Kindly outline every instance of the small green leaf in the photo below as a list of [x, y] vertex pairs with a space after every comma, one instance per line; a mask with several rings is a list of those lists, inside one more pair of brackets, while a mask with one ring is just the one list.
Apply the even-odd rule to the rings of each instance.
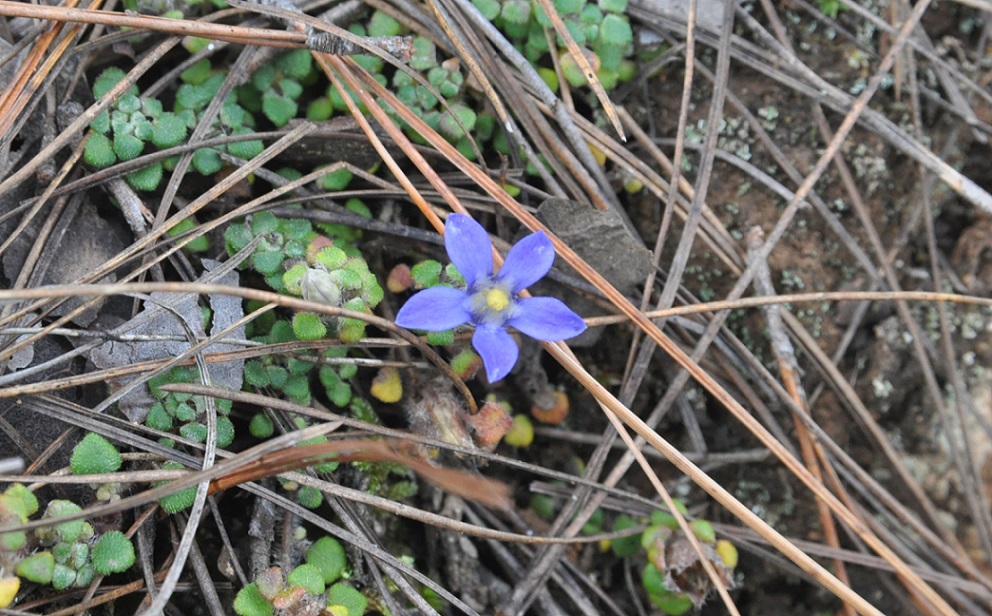
[[115, 107], [122, 112], [129, 114], [133, 114], [141, 109], [141, 101], [135, 94], [125, 93], [115, 102]]
[[438, 261], [432, 260], [426, 260], [416, 264], [411, 269], [411, 275], [417, 286], [421, 288], [429, 288], [438, 285], [440, 273], [442, 269], [442, 265]]
[[599, 29], [599, 39], [603, 44], [617, 46], [625, 46], [631, 44], [633, 40], [633, 35], [631, 27], [626, 18], [616, 14], [610, 13], [604, 17]]
[[[158, 186], [162, 179], [164, 173], [162, 164], [159, 161], [148, 166], [126, 175], [125, 179], [130, 186], [136, 190], [148, 192], [154, 191]], [[207, 238], [201, 237], [201, 245], [208, 242]], [[187, 248], [192, 251], [192, 247]], [[202, 250], [206, 250], [205, 246]]]
[[112, 142], [107, 136], [101, 133], [92, 133], [87, 140], [84, 152], [84, 160], [89, 164], [100, 169], [108, 167], [114, 164], [117, 159]]
[[280, 95], [269, 90], [263, 93], [262, 100], [262, 110], [265, 115], [275, 126], [279, 127], [283, 126], [296, 116], [298, 107], [295, 101], [288, 97]]
[[331, 587], [328, 593], [327, 600], [328, 607], [341, 606], [347, 607], [348, 616], [359, 616], [365, 613], [368, 606], [368, 601], [364, 595], [352, 587], [342, 583], [338, 583]]
[[492, 21], [500, 15], [500, 3], [496, 0], [472, 0], [472, 3], [475, 7], [487, 20]]
[[309, 405], [311, 397], [309, 379], [303, 375], [291, 375], [282, 391], [294, 402], [305, 406]]
[[[122, 80], [126, 77], [125, 72], [119, 68], [115, 67], [109, 67], [102, 72], [94, 81], [92, 90], [95, 98], [98, 99], [102, 97]], [[133, 95], [137, 95], [138, 91], [137, 86], [133, 86], [126, 91]]]
[[382, 11], [376, 10], [370, 18], [368, 25], [368, 36], [375, 37], [385, 37], [398, 36], [402, 30], [402, 25], [395, 19]]
[[90, 432], [76, 445], [71, 456], [70, 465], [73, 474], [80, 475], [110, 473], [117, 471], [121, 467], [122, 461], [119, 450], [102, 435]]
[[501, 12], [502, 18], [508, 23], [521, 25], [529, 23], [531, 13], [531, 3], [526, 0], [506, 0], [503, 4]]
[[715, 530], [709, 521], [701, 519], [690, 521], [689, 525], [693, 532], [700, 541], [711, 544], [716, 542]]
[[649, 563], [644, 569], [642, 575], [642, 584], [649, 595], [656, 595], [668, 592], [664, 585], [664, 578], [660, 571], [653, 564]]
[[150, 409], [148, 414], [145, 419], [145, 423], [149, 428], [161, 431], [171, 431], [173, 427], [173, 422], [172, 418], [165, 410], [164, 406], [160, 402], [156, 402]]
[[309, 564], [314, 565], [319, 571], [325, 584], [329, 584], [340, 578], [347, 563], [345, 552], [341, 544], [335, 539], [327, 535], [317, 540], [305, 553], [305, 561]]
[[232, 128], [243, 128], [250, 117], [248, 112], [240, 105], [235, 101], [231, 101], [222, 106], [220, 114], [221, 123], [225, 126]]
[[235, 437], [235, 428], [230, 418], [226, 416], [222, 415], [217, 417], [217, 433], [216, 442], [218, 447], [225, 448], [229, 446], [233, 441]]
[[108, 111], [104, 110], [93, 121], [90, 126], [93, 130], [99, 133], [104, 134], [108, 133], [111, 127], [110, 122], [110, 116]]
[[476, 113], [470, 108], [462, 104], [453, 105], [441, 115], [439, 127], [442, 133], [450, 139], [455, 140], [459, 139], [467, 133], [471, 132], [475, 125], [476, 117]]
[[163, 112], [163, 106], [161, 101], [156, 98], [141, 97], [141, 111], [146, 116], [153, 119], [160, 117]]
[[308, 119], [312, 121], [326, 121], [332, 117], [334, 109], [332, 103], [327, 97], [320, 97], [310, 102], [307, 108], [306, 114]]
[[[315, 566], [311, 564], [303, 564], [296, 567], [287, 577], [287, 582], [289, 585], [302, 587], [310, 594], [315, 595], [319, 595], [324, 592], [326, 587], [320, 570]], [[300, 491], [308, 488], [305, 485]], [[319, 496], [319, 491], [316, 492]]]
[[20, 515], [24, 515], [24, 520], [38, 511], [39, 505], [37, 498], [27, 487], [20, 483], [14, 483], [4, 490], [2, 503], [16, 502]]
[[[620, 557], [630, 557], [635, 555], [641, 549], [640, 541], [641, 535], [639, 533], [630, 536], [612, 540], [611, 547], [616, 555]], [[619, 531], [638, 526], [638, 522], [625, 514], [621, 514], [616, 520], [613, 527], [614, 531]]]
[[186, 83], [195, 85], [199, 85], [208, 79], [211, 74], [212, 68], [211, 61], [207, 58], [203, 58], [180, 73], [181, 80]]
[[96, 569], [91, 565], [88, 564], [77, 568], [74, 584], [77, 588], [84, 588], [90, 585], [96, 576]]
[[59, 591], [70, 587], [76, 581], [76, 571], [65, 565], [56, 564], [53, 571], [52, 581], [51, 582], [53, 589]]
[[241, 589], [236, 595], [233, 606], [235, 612], [240, 616], [272, 616], [274, 613], [274, 607], [261, 593], [255, 583], [251, 583]]
[[251, 226], [252, 232], [256, 235], [274, 233], [278, 230], [280, 224], [280, 220], [270, 212], [263, 211], [253, 215], [251, 221]]
[[278, 251], [264, 251], [262, 252], [257, 252], [252, 255], [252, 265], [258, 271], [263, 274], [275, 274], [282, 267], [283, 259], [283, 254]]
[[195, 151], [192, 158], [192, 165], [201, 174], [207, 176], [212, 175], [217, 172], [222, 168], [222, 161], [218, 152], [212, 148], [202, 148]]
[[199, 422], [192, 422], [184, 425], [180, 428], [179, 432], [182, 437], [196, 443], [202, 443], [206, 442], [208, 433], [207, 426]]
[[102, 575], [106, 575], [123, 572], [130, 568], [135, 562], [135, 551], [131, 542], [121, 531], [110, 531], [102, 536], [92, 550], [92, 562], [96, 571]]
[[426, 339], [429, 344], [435, 346], [447, 346], [454, 343], [454, 330], [447, 330], [440, 332], [426, 332]]
[[186, 109], [196, 111], [206, 106], [212, 98], [212, 94], [209, 89], [201, 85], [183, 84], [177, 89], [175, 99], [177, 112]]
[[436, 48], [434, 44], [430, 39], [420, 36], [414, 37], [411, 59], [408, 65], [415, 70], [424, 71], [437, 65], [436, 54]]
[[319, 251], [315, 257], [316, 262], [329, 270], [334, 270], [340, 268], [347, 260], [347, 256], [343, 250], [335, 246], [327, 246]]
[[292, 79], [281, 79], [279, 88], [284, 96], [294, 101], [296, 101], [302, 93], [303, 88], [298, 82]]
[[[57, 541], [71, 543], [76, 541], [88, 533], [87, 524], [84, 520], [77, 519], [51, 527], [38, 529], [35, 534], [45, 543]], [[79, 513], [82, 509], [76, 503], [66, 500], [51, 500], [43, 517], [48, 519], [57, 518]]]
[[[259, 139], [253, 139], [244, 141], [234, 142], [227, 145], [228, 152], [232, 155], [246, 160], [250, 160], [264, 151], [264, 143]], [[251, 134], [255, 131], [247, 127], [240, 127], [232, 131], [232, 135], [244, 135]]]
[[274, 366], [266, 366], [266, 373], [271, 386], [278, 389], [283, 389], [290, 375], [289, 371], [285, 368], [281, 366]]
[[300, 312], [293, 316], [293, 330], [298, 340], [315, 340], [320, 339], [326, 336], [327, 330], [325, 326], [317, 314]]
[[299, 49], [287, 53], [281, 56], [276, 62], [277, 67], [283, 71], [288, 76], [298, 80], [306, 78], [312, 70], [313, 63], [310, 51], [306, 49]]
[[49, 584], [52, 580], [55, 564], [54, 558], [51, 552], [43, 551], [26, 557], [20, 560], [16, 566], [16, 574], [21, 577], [29, 581], [40, 584]]
[[274, 432], [274, 425], [271, 419], [264, 413], [260, 412], [253, 416], [249, 423], [249, 433], [254, 437], [260, 439], [266, 439], [272, 436]]
[[[166, 513], [173, 514], [184, 510], [192, 506], [195, 499], [197, 490], [196, 486], [191, 486], [171, 495], [165, 497], [160, 500], [159, 504]], [[178, 462], [168, 461], [162, 464], [162, 469], [169, 469], [174, 470], [186, 468]], [[169, 482], [161, 482], [157, 485], [163, 485]]]
[[324, 189], [330, 191], [340, 191], [345, 189], [353, 178], [352, 172], [346, 168], [342, 167], [323, 176], [318, 181], [320, 186]]
[[152, 135], [151, 139], [154, 145], [159, 148], [170, 148], [184, 142], [187, 136], [187, 127], [185, 123], [179, 116], [174, 113], [168, 112], [161, 115], [156, 119], [152, 126]]
[[331, 402], [340, 408], [346, 407], [350, 402], [352, 398], [352, 392], [350, 384], [341, 378], [338, 373], [332, 366], [324, 365], [319, 372], [319, 377], [322, 384], [325, 388], [326, 393]]
[[283, 274], [283, 283], [288, 291], [295, 295], [301, 295], [301, 284], [308, 270], [307, 265], [302, 262], [297, 262]]
[[585, 3], [585, 0], [554, 0], [554, 5], [557, 11], [563, 16], [579, 12]]
[[600, 9], [607, 12], [621, 14], [626, 12], [628, 4], [628, 0], [598, 0], [598, 5]]

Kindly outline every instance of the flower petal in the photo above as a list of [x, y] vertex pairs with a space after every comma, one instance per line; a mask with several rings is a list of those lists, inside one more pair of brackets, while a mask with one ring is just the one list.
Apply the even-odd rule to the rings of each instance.
[[412, 296], [400, 309], [395, 320], [396, 324], [405, 328], [432, 331], [444, 331], [468, 322], [471, 318], [468, 295], [465, 291], [448, 287], [433, 287], [421, 291]]
[[451, 260], [465, 279], [470, 290], [479, 278], [491, 276], [493, 268], [492, 251], [492, 245], [488, 235], [484, 228], [470, 217], [462, 214], [452, 214], [446, 220], [444, 237], [446, 250]]
[[535, 297], [518, 300], [514, 316], [510, 318], [507, 324], [535, 339], [542, 341], [557, 341], [574, 337], [585, 331], [586, 325], [580, 316], [575, 313], [558, 299], [547, 297]]
[[488, 380], [492, 383], [500, 380], [510, 373], [517, 360], [519, 352], [514, 339], [502, 328], [498, 327], [478, 326], [473, 335], [472, 342], [473, 346], [482, 358], [486, 371]]
[[545, 276], [552, 266], [555, 256], [555, 252], [552, 242], [542, 230], [526, 236], [510, 249], [500, 270], [496, 276], [497, 280], [508, 282], [514, 294], [530, 286]]

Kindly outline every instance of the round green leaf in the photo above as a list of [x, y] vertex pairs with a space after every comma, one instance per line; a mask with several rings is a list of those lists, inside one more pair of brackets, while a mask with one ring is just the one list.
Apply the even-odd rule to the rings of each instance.
[[327, 330], [325, 326], [318, 315], [311, 313], [305, 313], [301, 312], [296, 314], [293, 319], [293, 330], [298, 340], [315, 340], [320, 339], [326, 336]]
[[258, 589], [255, 583], [251, 583], [240, 590], [236, 595], [233, 606], [235, 612], [240, 616], [272, 616], [274, 613], [273, 605], [264, 597]]
[[368, 601], [364, 595], [352, 587], [342, 583], [338, 583], [331, 587], [327, 597], [327, 605], [330, 607], [339, 606], [343, 606], [347, 608], [349, 616], [359, 616], [365, 613], [368, 605]]
[[116, 472], [121, 466], [122, 462], [120, 454], [116, 447], [101, 435], [90, 432], [74, 448], [70, 461], [70, 467], [73, 473], [77, 475], [108, 473]]
[[324, 536], [314, 543], [305, 553], [305, 561], [314, 566], [319, 570], [325, 584], [329, 584], [339, 579], [347, 563], [345, 552], [340, 542], [330, 536]]
[[184, 121], [174, 113], [168, 112], [161, 115], [155, 120], [152, 126], [152, 141], [157, 148], [170, 148], [184, 142], [187, 136], [187, 127]]
[[102, 575], [124, 572], [135, 563], [135, 551], [131, 542], [121, 531], [110, 531], [102, 536], [93, 548], [92, 553], [92, 562], [96, 571]]
[[[148, 192], [155, 190], [161, 181], [164, 172], [162, 164], [159, 161], [153, 164], [138, 170], [125, 176], [125, 179], [130, 186], [136, 190]], [[207, 241], [205, 237], [203, 237], [201, 244]], [[194, 250], [191, 246], [189, 249]]]
[[32, 582], [43, 584], [49, 584], [52, 580], [55, 564], [54, 558], [51, 552], [43, 551], [24, 558], [17, 563], [16, 568], [16, 574], [21, 577]]
[[287, 577], [287, 583], [290, 585], [303, 587], [309, 594], [316, 595], [322, 594], [325, 590], [325, 583], [319, 569], [313, 565], [308, 563], [297, 566]]
[[112, 142], [106, 135], [99, 133], [92, 133], [87, 140], [84, 152], [84, 159], [88, 164], [101, 169], [113, 165], [117, 159]]
[[[115, 67], [109, 67], [102, 72], [94, 81], [92, 90], [95, 98], [101, 98], [116, 85], [127, 76], [125, 72], [119, 68]], [[137, 86], [133, 86], [126, 92], [136, 95], [138, 92]]]
[[222, 161], [218, 152], [211, 148], [202, 148], [194, 152], [192, 159], [192, 163], [195, 169], [203, 175], [211, 175], [219, 171], [222, 166]]
[[140, 155], [145, 144], [136, 136], [125, 133], [114, 132], [113, 148], [115, 153], [120, 160], [125, 161], [135, 158]]

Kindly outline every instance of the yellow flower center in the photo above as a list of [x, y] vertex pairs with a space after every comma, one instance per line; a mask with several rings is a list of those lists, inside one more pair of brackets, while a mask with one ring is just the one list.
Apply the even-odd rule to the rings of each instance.
[[510, 303], [510, 299], [509, 295], [505, 290], [498, 288], [492, 288], [485, 292], [485, 300], [486, 308], [493, 311], [500, 312], [506, 309]]

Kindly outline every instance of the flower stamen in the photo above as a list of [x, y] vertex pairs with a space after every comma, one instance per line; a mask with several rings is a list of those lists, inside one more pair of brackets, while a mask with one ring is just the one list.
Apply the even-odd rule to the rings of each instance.
[[492, 288], [485, 292], [485, 300], [486, 308], [493, 311], [500, 312], [504, 311], [510, 304], [510, 298], [508, 293], [504, 290], [500, 288]]

